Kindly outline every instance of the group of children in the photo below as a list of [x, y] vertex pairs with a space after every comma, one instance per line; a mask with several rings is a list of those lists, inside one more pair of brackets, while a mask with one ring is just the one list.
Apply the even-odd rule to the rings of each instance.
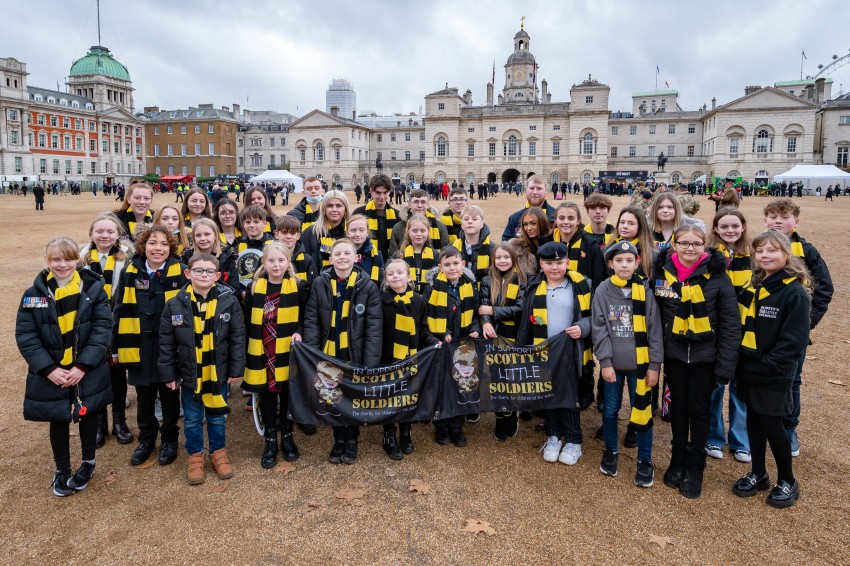
[[[224, 435], [230, 385], [241, 380], [243, 391], [255, 393], [265, 430], [261, 467], [274, 468], [279, 453], [289, 462], [300, 456], [287, 415], [291, 343], [300, 341], [340, 360], [369, 367], [398, 362], [429, 346], [461, 339], [499, 336], [534, 345], [564, 332], [572, 339], [563, 363], [575, 363], [580, 406], [543, 411], [544, 461], [574, 465], [582, 455], [580, 412], [594, 400], [594, 354], [600, 366], [596, 397], [604, 425], [597, 434], [606, 444], [599, 471], [616, 477], [619, 451], [617, 420], [625, 387], [632, 410], [625, 445], [637, 447], [636, 485], [653, 486], [652, 426], [662, 396], [673, 431], [672, 456], [663, 481], [689, 498], [700, 496], [706, 455], [722, 458], [724, 385], [730, 384], [730, 449], [753, 469], [732, 487], [736, 495], [749, 496], [771, 487], [764, 463], [769, 442], [780, 474], [767, 502], [780, 507], [791, 506], [800, 494], [790, 458], [800, 452], [795, 430], [799, 412], [799, 377], [809, 332], [825, 313], [832, 291], [827, 268], [815, 249], [796, 234], [800, 208], [787, 198], [770, 202], [765, 209], [767, 232], [749, 242], [744, 216], [734, 207], [719, 210], [708, 233], [696, 223], [684, 223], [675, 195], [659, 194], [648, 219], [641, 208], [623, 208], [615, 227], [607, 223], [611, 200], [595, 193], [584, 202], [591, 221], [584, 226], [579, 207], [567, 201], [554, 211], [552, 227], [546, 210], [531, 206], [516, 215], [517, 239], [494, 243], [478, 206], [453, 206], [442, 215], [452, 219], [451, 243], [436, 249], [449, 231], [426, 207], [402, 221], [392, 207], [351, 215], [343, 192], [311, 190], [292, 214], [272, 218], [263, 192], [247, 193], [245, 209], [225, 197], [211, 207], [203, 191], [187, 193], [182, 211], [168, 206], [151, 213], [152, 188], [142, 182], [129, 186], [121, 210], [96, 217], [82, 253], [74, 242], [61, 236], [47, 243], [46, 265], [20, 303], [16, 336], [28, 368], [24, 418], [48, 421], [56, 468], [52, 491], [60, 497], [84, 489], [95, 472], [95, 448], [106, 440], [106, 406], [112, 403], [113, 433], [121, 444], [134, 440], [124, 416], [127, 382], [137, 389], [138, 446], [130, 459], [133, 466], [149, 460], [160, 436], [159, 464], [166, 465], [177, 459], [178, 419], [182, 408], [190, 485], [204, 482], [206, 462], [220, 479], [233, 475]], [[359, 426], [334, 427], [329, 462], [352, 464], [358, 457]], [[414, 451], [411, 422], [384, 426], [383, 449], [395, 461]], [[476, 422], [479, 415], [433, 420], [435, 442], [465, 447], [464, 422]], [[67, 426], [79, 420], [83, 454], [81, 468], [71, 473]], [[517, 413], [497, 413], [494, 437], [503, 442], [518, 433]], [[388, 182], [378, 178], [371, 191], [379, 196]], [[392, 257], [387, 252], [397, 234], [402, 237]], [[378, 225], [386, 237], [374, 237]]]

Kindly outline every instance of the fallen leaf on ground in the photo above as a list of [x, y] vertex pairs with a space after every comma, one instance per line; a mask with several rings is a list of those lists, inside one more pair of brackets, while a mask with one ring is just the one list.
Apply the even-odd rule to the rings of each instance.
[[836, 380], [828, 380], [828, 383], [837, 385], [842, 386], [846, 386], [846, 383], [842, 381]]
[[148, 459], [148, 460], [139, 465], [135, 466], [135, 468], [140, 469], [147, 469], [153, 467], [155, 463], [155, 459]]
[[489, 522], [483, 521], [476, 519], [466, 519], [466, 524], [463, 529], [461, 529], [462, 532], [481, 533], [485, 533], [489, 536], [493, 536], [497, 534], [496, 530], [491, 526]]
[[108, 486], [115, 482], [117, 479], [117, 475], [115, 471], [116, 470], [110, 470], [106, 475], [104, 478], [104, 483]]
[[274, 469], [275, 472], [281, 472], [286, 475], [296, 470], [294, 463], [284, 461], [277, 464]]
[[429, 483], [424, 480], [420, 479], [414, 479], [410, 480], [409, 489], [410, 492], [414, 492], [422, 494], [427, 494], [430, 492], [431, 486]]
[[229, 483], [228, 482], [224, 482], [217, 485], [210, 487], [208, 490], [209, 493], [222, 492], [226, 491], [229, 487]]
[[813, 356], [808, 356], [808, 355], [804, 357], [806, 358], [804, 359], [809, 360], [817, 360], [818, 358], [819, 357]]
[[337, 492], [333, 495], [338, 499], [342, 499], [350, 503], [354, 500], [358, 500], [362, 499], [365, 494], [365, 490], [361, 489], [345, 488]]
[[313, 502], [307, 504], [310, 511], [315, 510], [321, 508], [322, 506], [321, 504]]
[[669, 537], [665, 536], [651, 535], [649, 537], [649, 542], [654, 543], [658, 545], [663, 548], [667, 545], [673, 545], [672, 541]]

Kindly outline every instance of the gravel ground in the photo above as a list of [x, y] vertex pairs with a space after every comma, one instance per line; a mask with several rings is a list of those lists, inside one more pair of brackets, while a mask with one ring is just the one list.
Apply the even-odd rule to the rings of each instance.
[[[0, 282], [6, 300], [0, 307], [6, 339], [0, 346], [0, 425], [1, 521], [6, 531], [4, 564], [162, 563], [257, 564], [338, 562], [347, 564], [592, 563], [849, 563], [848, 442], [850, 427], [846, 418], [850, 387], [828, 384], [828, 378], [850, 383], [847, 335], [850, 266], [839, 255], [847, 245], [846, 217], [839, 210], [850, 208], [850, 198], [827, 204], [814, 197], [804, 198], [800, 232], [818, 247], [831, 266], [836, 296], [825, 319], [815, 332], [804, 370], [803, 414], [799, 432], [803, 454], [793, 462], [803, 495], [794, 509], [778, 510], [768, 507], [761, 496], [742, 501], [730, 492], [731, 484], [749, 469], [726, 454], [722, 460], [709, 459], [702, 498], [689, 501], [659, 481], [669, 460], [670, 426], [659, 420], [655, 430], [656, 486], [642, 490], [633, 484], [635, 449], [622, 449], [619, 476], [611, 479], [598, 473], [603, 444], [592, 437], [602, 420], [594, 408], [583, 413], [584, 455], [575, 467], [544, 463], [539, 453], [543, 435], [524, 422], [518, 436], [503, 444], [493, 439], [493, 415], [483, 415], [480, 423], [465, 426], [470, 444], [464, 449], [434, 444], [430, 425], [415, 426], [416, 452], [395, 463], [382, 454], [380, 427], [363, 428], [359, 461], [353, 466], [334, 466], [325, 461], [332, 439], [327, 428], [310, 437], [295, 433], [302, 456], [292, 473], [260, 469], [261, 441], [238, 393], [232, 396], [227, 440], [236, 475], [225, 486], [210, 474], [202, 487], [185, 484], [186, 454], [168, 467], [131, 468], [127, 462], [135, 444], [119, 446], [112, 437], [97, 454], [97, 475], [86, 491], [62, 500], [51, 495], [52, 462], [46, 423], [24, 422], [21, 409], [26, 369], [12, 338], [17, 300], [42, 266], [43, 246], [51, 235], [67, 234], [84, 243], [91, 217], [115, 204], [110, 198], [85, 196], [47, 198], [44, 212], [34, 214], [31, 197], [0, 196], [0, 210], [7, 220], [0, 227], [0, 239], [8, 243], [1, 260], [7, 274]], [[509, 213], [523, 205], [520, 198], [502, 195], [481, 203], [497, 236]], [[765, 198], [747, 198], [742, 208], [755, 230], [760, 226]], [[468, 518], [487, 521], [496, 535], [461, 532]], [[363, 489], [364, 496], [349, 502], [334, 495], [346, 488]], [[429, 494], [410, 493], [408, 485], [415, 478], [431, 484]], [[703, 198], [700, 217], [710, 223], [714, 207]], [[135, 432], [135, 403], [131, 392], [130, 424]], [[78, 465], [78, 443], [72, 438], [72, 459]], [[628, 199], [616, 198], [612, 218]], [[172, 198], [156, 196], [155, 207]], [[621, 435], [628, 415], [621, 412]], [[112, 470], [115, 482], [105, 481]]]

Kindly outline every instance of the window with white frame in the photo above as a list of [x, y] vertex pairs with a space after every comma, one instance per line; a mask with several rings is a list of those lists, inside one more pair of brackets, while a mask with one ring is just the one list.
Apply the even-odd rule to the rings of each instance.
[[615, 145], [614, 147], [611, 147], [611, 152], [609, 153], [612, 155], [610, 156], [615, 158], [618, 157], [618, 149]]
[[652, 145], [648, 146], [648, 156], [650, 157], [654, 157], [656, 154], [656, 147]]
[[787, 153], [796, 153], [797, 149], [797, 137], [795, 136], [789, 136], [787, 139]]
[[740, 139], [735, 137], [729, 139], [729, 154], [735, 155], [739, 153], [739, 145]]
[[214, 165], [210, 165], [209, 168], [209, 175], [210, 177], [214, 177], [216, 173], [215, 172], [215, 167]]
[[754, 153], [765, 153], [772, 152], [772, 139], [769, 133], [766, 129], [763, 129], [758, 132], [754, 141]]
[[445, 104], [443, 103], [438, 103], [438, 110], [444, 110], [445, 108]]
[[494, 142], [489, 142], [488, 147], [488, 155], [492, 157], [496, 156], [496, 143]]
[[695, 154], [695, 147], [694, 145], [691, 145], [687, 146], [687, 156], [689, 157], [693, 157]]
[[[194, 127], [194, 132], [195, 134], [199, 134], [201, 133], [201, 129], [200, 124], [195, 124]], [[200, 167], [198, 167], [198, 170], [200, 170]], [[199, 172], [198, 177], [200, 174]]]
[[440, 135], [436, 143], [436, 150], [435, 152], [437, 157], [445, 157], [447, 154], [447, 147], [448, 145], [446, 139]]
[[89, 149], [91, 152], [95, 152], [96, 150], [96, 140], [94, 139], [90, 139], [89, 142]]
[[837, 165], [840, 165], [845, 167], [848, 166], [848, 156], [850, 156], [850, 147], [838, 147], [837, 150], [837, 157], [836, 161]]
[[395, 161], [396, 159], [396, 151], [394, 150], [393, 149], [390, 153], [390, 159], [391, 161]]
[[531, 156], [536, 156], [536, 141], [529, 141], [528, 144], [528, 155]]
[[408, 161], [411, 159], [411, 152], [408, 150], [407, 149], [404, 153], [404, 158], [407, 162]]
[[593, 102], [593, 96], [586, 96], [586, 104], [592, 104]]
[[611, 132], [612, 136], [614, 136], [618, 135], [619, 127], [617, 126], [612, 126], [611, 128]]
[[211, 155], [215, 155], [216, 151], [215, 150], [215, 143], [213, 142], [209, 142], [208, 147], [208, 155], [213, 156]]
[[395, 142], [396, 140], [396, 135], [395, 133], [391, 133], [390, 138], [391, 138], [390, 140], [391, 142]]
[[635, 135], [637, 134], [637, 126], [630, 126], [630, 135], [634, 136]]
[[[215, 128], [213, 124], [209, 124], [208, 127], [208, 134], [212, 134], [215, 132]], [[214, 166], [210, 166], [212, 170], [213, 168], [214, 170]]]
[[555, 156], [559, 156], [560, 154], [560, 141], [553, 141], [552, 144], [552, 155]]
[[420, 161], [424, 161], [425, 159], [425, 154], [426, 152], [424, 150], [420, 150], [419, 155], [419, 159]]
[[172, 156], [173, 154], [173, 144], [167, 144], [167, 154], [168, 156]]
[[671, 157], [675, 155], [675, 146], [673, 145], [669, 145], [667, 148], [667, 152], [666, 156], [669, 157]]
[[508, 156], [516, 156], [518, 152], [518, 146], [517, 139], [515, 135], [511, 135], [508, 139], [504, 152]]
[[581, 146], [581, 153], [584, 155], [592, 155], [594, 152], [594, 143], [593, 136], [589, 131], [583, 135]]
[[656, 125], [652, 124], [654, 125], [649, 125], [649, 135], [655, 135], [656, 133]]
[[181, 125], [180, 128], [181, 132], [180, 133], [185, 135], [187, 133], [187, 129], [186, 125]]
[[468, 143], [468, 151], [467, 153], [468, 157], [474, 157], [475, 153], [474, 148], [475, 150], [475, 146], [474, 143]]
[[688, 133], [690, 134], [694, 134], [695, 132], [695, 124], [688, 124]]
[[406, 132], [404, 133], [405, 141], [407, 142], [411, 141], [411, 136], [410, 132]]
[[187, 144], [183, 143], [181, 143], [181, 150], [180, 155], [182, 156], [186, 156], [187, 154]]
[[668, 127], [668, 134], [672, 134], [671, 135], [676, 133], [676, 125], [674, 124], [669, 124]]

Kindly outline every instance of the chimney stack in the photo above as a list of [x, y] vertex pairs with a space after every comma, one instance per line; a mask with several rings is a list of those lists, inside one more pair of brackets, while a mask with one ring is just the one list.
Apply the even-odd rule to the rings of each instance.
[[493, 84], [488, 82], [486, 89], [486, 96], [487, 106], [493, 106], [493, 100], [494, 88]]
[[542, 100], [544, 103], [548, 102], [548, 83], [544, 78], [541, 82], [542, 92]]
[[820, 102], [824, 101], [825, 77], [819, 77], [815, 82], [815, 102]]
[[717, 101], [716, 97], [712, 97], [711, 104], [711, 108], [713, 111], [716, 107], [716, 101]]

